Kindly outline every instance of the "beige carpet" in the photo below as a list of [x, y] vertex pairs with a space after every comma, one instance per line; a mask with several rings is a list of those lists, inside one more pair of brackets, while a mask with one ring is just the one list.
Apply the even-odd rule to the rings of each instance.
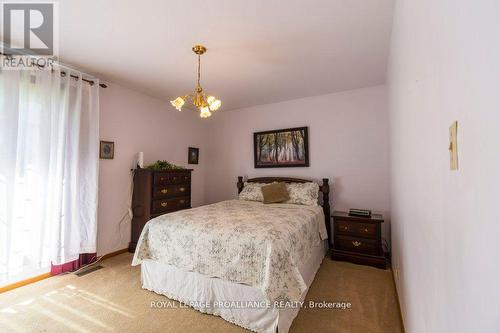
[[[104, 268], [81, 277], [72, 274], [50, 278], [0, 295], [0, 332], [208, 332], [249, 332], [214, 316], [204, 314], [189, 308], [173, 308], [155, 309], [151, 308], [151, 301], [169, 300], [165, 297], [142, 289], [140, 283], [140, 267], [130, 267], [131, 254], [123, 254], [101, 262]], [[335, 262], [325, 258], [307, 296], [307, 300], [347, 301], [352, 303], [352, 308], [344, 310], [322, 309], [302, 309], [293, 324], [290, 332], [403, 332], [390, 270], [383, 270], [341, 262]]]

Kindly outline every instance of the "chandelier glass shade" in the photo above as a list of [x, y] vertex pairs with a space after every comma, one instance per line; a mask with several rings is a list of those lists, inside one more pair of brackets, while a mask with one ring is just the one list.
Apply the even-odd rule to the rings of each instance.
[[195, 45], [192, 49], [194, 53], [198, 55], [198, 70], [197, 85], [193, 93], [184, 95], [179, 97], [171, 101], [172, 106], [176, 108], [178, 111], [182, 111], [182, 107], [184, 106], [186, 102], [190, 100], [195, 107], [200, 111], [200, 118], [206, 118], [210, 117], [212, 113], [220, 108], [222, 104], [219, 99], [211, 95], [206, 95], [203, 90], [200, 84], [200, 68], [201, 56], [206, 52], [206, 48], [202, 45]]

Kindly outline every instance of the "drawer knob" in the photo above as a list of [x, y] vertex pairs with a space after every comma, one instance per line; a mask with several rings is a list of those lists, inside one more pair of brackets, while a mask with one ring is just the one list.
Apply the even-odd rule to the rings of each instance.
[[348, 227], [346, 226], [344, 226], [344, 230], [348, 230]]
[[161, 202], [161, 205], [162, 207], [166, 207], [168, 203], [166, 202]]
[[161, 176], [160, 181], [163, 181], [164, 179], [164, 177], [162, 177]]
[[181, 191], [179, 192], [184, 192], [185, 190], [184, 186], [183, 188], [182, 186], [179, 190]]
[[368, 232], [368, 229], [366, 228], [364, 228], [364, 232]]
[[163, 194], [167, 194], [168, 193], [168, 189], [162, 189], [161, 192]]
[[177, 177], [173, 177], [174, 182], [176, 179], [177, 181]]
[[359, 247], [361, 244], [361, 242], [357, 241], [352, 241], [352, 243], [355, 247]]
[[180, 204], [184, 204], [185, 202], [186, 201], [182, 199], [178, 202], [180, 202]]

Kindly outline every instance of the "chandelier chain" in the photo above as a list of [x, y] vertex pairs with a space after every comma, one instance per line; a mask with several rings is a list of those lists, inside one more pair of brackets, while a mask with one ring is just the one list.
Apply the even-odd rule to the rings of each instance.
[[200, 67], [201, 57], [202, 56], [198, 55], [198, 74], [197, 78], [198, 82], [198, 87], [200, 87]]

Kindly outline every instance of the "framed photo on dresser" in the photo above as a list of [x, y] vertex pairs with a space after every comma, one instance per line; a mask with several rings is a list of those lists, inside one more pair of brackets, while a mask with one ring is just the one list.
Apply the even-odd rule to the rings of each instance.
[[274, 130], [254, 133], [254, 167], [257, 168], [296, 167], [309, 167], [308, 136], [308, 127], [293, 128]]

